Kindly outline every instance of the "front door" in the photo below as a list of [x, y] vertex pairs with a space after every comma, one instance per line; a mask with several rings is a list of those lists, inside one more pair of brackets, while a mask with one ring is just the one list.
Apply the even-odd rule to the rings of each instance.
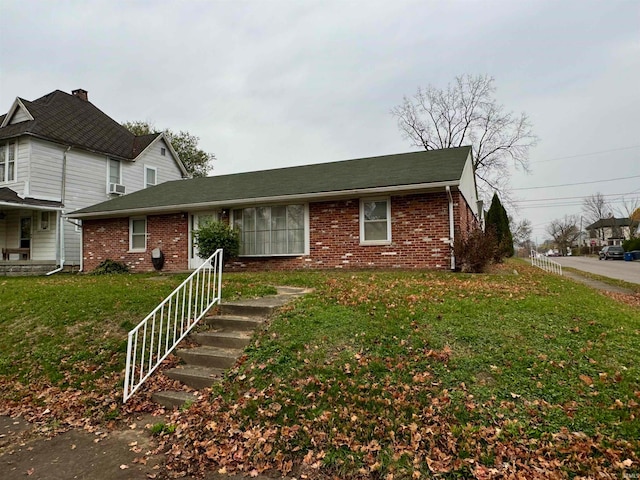
[[193, 233], [201, 227], [211, 222], [217, 221], [218, 217], [217, 212], [203, 212], [201, 213], [193, 214], [191, 218], [191, 245], [189, 263], [189, 269], [195, 269], [202, 265], [206, 259], [199, 258], [199, 253], [196, 245], [195, 245]]
[[31, 222], [32, 221], [31, 217], [21, 217], [20, 222], [20, 248], [26, 248], [31, 249]]

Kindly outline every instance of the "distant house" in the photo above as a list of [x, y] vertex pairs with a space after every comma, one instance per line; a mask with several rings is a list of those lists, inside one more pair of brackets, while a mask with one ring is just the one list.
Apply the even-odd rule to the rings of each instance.
[[601, 219], [594, 223], [586, 227], [591, 243], [596, 246], [617, 245], [621, 245], [626, 240], [630, 239], [633, 233], [638, 231], [639, 221], [634, 221], [629, 218], [619, 218], [609, 217], [611, 218]]
[[84, 270], [90, 271], [105, 259], [120, 261], [137, 271], [152, 271], [151, 250], [160, 247], [165, 259], [164, 269], [171, 271], [192, 269], [202, 264], [192, 234], [203, 223], [212, 220], [226, 221], [241, 232], [241, 257], [230, 262], [226, 268], [236, 270], [370, 268], [414, 268], [449, 269], [455, 266], [451, 247], [454, 237], [467, 232], [479, 222], [478, 200], [470, 147], [419, 152], [169, 182], [73, 212], [70, 216], [83, 221], [82, 240]]
[[7, 113], [0, 117], [0, 245], [3, 263], [38, 263], [71, 266], [79, 266], [81, 259], [81, 227], [79, 221], [71, 222], [65, 218], [66, 213], [168, 181], [188, 176], [185, 168], [163, 134], [135, 136], [88, 101], [88, 92], [79, 88], [70, 94], [57, 90], [33, 101], [16, 98]]

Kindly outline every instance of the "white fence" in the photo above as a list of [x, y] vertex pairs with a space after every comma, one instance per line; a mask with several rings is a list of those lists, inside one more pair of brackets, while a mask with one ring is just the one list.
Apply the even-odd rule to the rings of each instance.
[[550, 259], [546, 256], [537, 252], [538, 251], [531, 249], [531, 265], [542, 269], [548, 272], [557, 274], [562, 275], [562, 266], [561, 264]]
[[138, 389], [214, 304], [220, 302], [223, 259], [223, 253], [220, 248], [210, 257], [128, 334], [128, 340], [123, 401], [126, 402]]

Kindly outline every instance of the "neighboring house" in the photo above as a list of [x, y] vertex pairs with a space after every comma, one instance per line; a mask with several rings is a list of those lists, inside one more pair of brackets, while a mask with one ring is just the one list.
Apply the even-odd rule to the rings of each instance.
[[188, 176], [184, 166], [163, 134], [136, 136], [89, 102], [87, 91], [79, 89], [70, 94], [57, 90], [32, 102], [17, 97], [6, 115], [0, 116], [0, 244], [5, 262], [39, 262], [65, 266], [79, 265], [81, 260], [81, 224], [65, 218], [65, 213], [168, 181]]
[[191, 233], [203, 223], [212, 220], [226, 221], [241, 232], [241, 255], [226, 266], [231, 270], [258, 269], [408, 268], [453, 269], [451, 246], [455, 235], [466, 233], [480, 222], [476, 186], [470, 147], [448, 149], [401, 154], [170, 182], [74, 212], [69, 216], [83, 221], [83, 249], [84, 271], [91, 271], [106, 258], [123, 262], [136, 271], [152, 271], [151, 251], [157, 247], [164, 253], [164, 270], [177, 271], [195, 268], [202, 263]]
[[626, 240], [630, 239], [638, 229], [639, 222], [633, 221], [629, 218], [619, 218], [609, 217], [611, 218], [601, 219], [594, 223], [586, 227], [586, 231], [589, 232], [589, 237], [592, 245], [598, 246], [615, 245], [621, 245]]

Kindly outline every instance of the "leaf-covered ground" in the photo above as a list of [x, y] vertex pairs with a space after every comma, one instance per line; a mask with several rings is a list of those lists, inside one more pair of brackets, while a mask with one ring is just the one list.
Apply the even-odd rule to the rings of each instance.
[[[346, 272], [244, 275], [226, 275], [226, 293], [269, 292], [259, 285], [294, 284], [315, 287], [315, 291], [287, 307], [263, 329], [225, 381], [188, 408], [167, 414], [159, 436], [160, 451], [167, 453], [169, 475], [203, 474], [208, 471], [276, 474], [312, 478], [633, 478], [640, 470], [640, 309], [562, 278], [553, 277], [517, 263], [490, 274], [478, 275], [414, 272]], [[157, 410], [144, 394], [123, 407], [120, 402], [119, 351], [112, 351], [113, 371], [79, 385], [72, 377], [62, 383], [35, 374], [32, 382], [3, 373], [0, 413], [20, 413], [50, 429], [129, 422], [134, 412]], [[168, 381], [161, 376], [154, 379], [151, 388], [164, 388]], [[68, 369], [62, 364], [61, 377]]]

